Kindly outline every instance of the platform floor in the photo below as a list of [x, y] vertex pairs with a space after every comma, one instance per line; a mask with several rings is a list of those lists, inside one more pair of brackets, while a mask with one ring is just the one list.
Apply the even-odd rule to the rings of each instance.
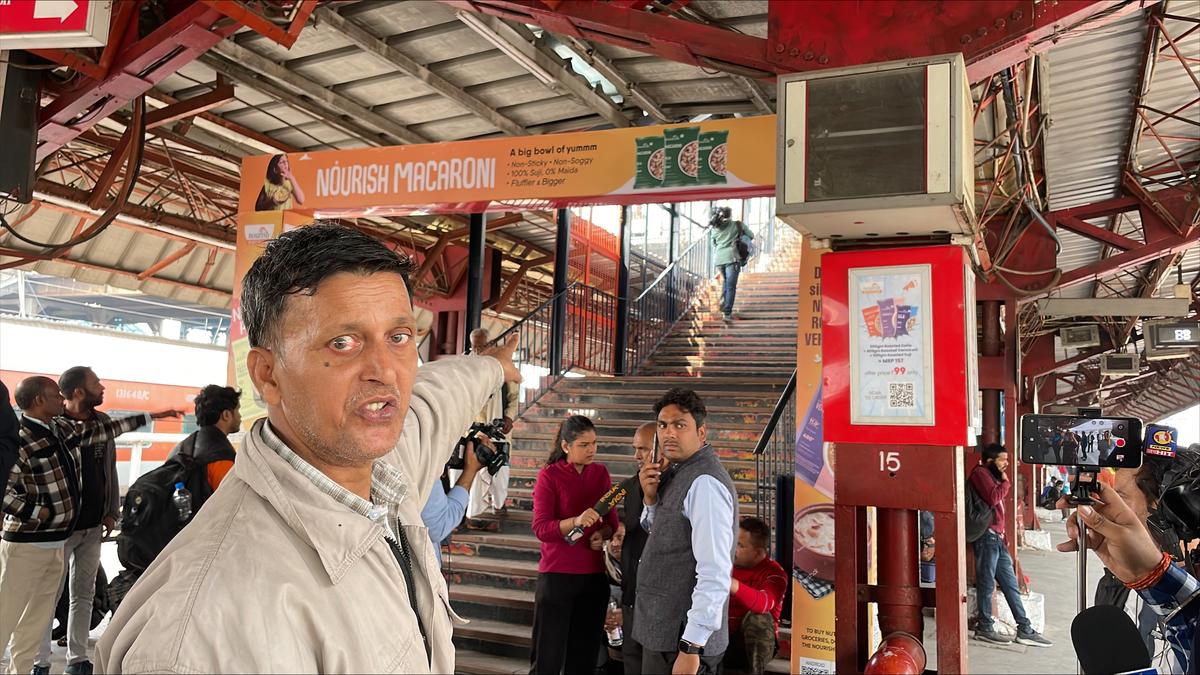
[[[1055, 643], [1051, 648], [1035, 648], [1018, 645], [994, 646], [968, 638], [969, 671], [973, 673], [991, 673], [1012, 672], [1069, 674], [1077, 672], [1074, 652], [1070, 639], [1070, 624], [1076, 613], [1076, 560], [1074, 554], [1025, 549], [1020, 553], [1023, 567], [1031, 580], [1032, 590], [1043, 593], [1046, 597], [1046, 622], [1045, 635]], [[930, 660], [928, 670], [936, 669], [936, 638], [933, 619], [927, 617], [925, 639]], [[115, 572], [121, 568], [116, 558], [115, 544], [105, 544], [102, 561], [106, 570]], [[1067, 537], [1062, 522], [1043, 523], [1043, 528], [1050, 532], [1053, 545], [1059, 543]], [[1101, 566], [1094, 554], [1089, 554], [1089, 589], [1093, 589], [1101, 574]], [[54, 645], [52, 672], [61, 673], [65, 665], [65, 648]], [[92, 649], [107, 623], [93, 631]], [[7, 663], [0, 663], [0, 672], [6, 668]]]

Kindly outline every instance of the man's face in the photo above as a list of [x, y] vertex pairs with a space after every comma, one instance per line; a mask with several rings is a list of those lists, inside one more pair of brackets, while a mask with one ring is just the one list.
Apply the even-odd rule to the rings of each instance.
[[655, 433], [653, 429], [640, 429], [634, 435], [632, 444], [634, 451], [635, 460], [639, 468], [647, 461], [649, 461], [652, 452]]
[[473, 353], [477, 353], [486, 348], [489, 340], [486, 336], [472, 334], [470, 340]]
[[662, 453], [671, 461], [676, 462], [688, 459], [703, 446], [706, 440], [706, 426], [696, 426], [695, 420], [690, 412], [686, 412], [676, 405], [671, 403], [659, 412], [657, 433]]
[[77, 389], [72, 395], [72, 400], [84, 407], [96, 407], [103, 404], [105, 388], [95, 373], [89, 370], [86, 374], [83, 386]]
[[1008, 454], [1007, 452], [1000, 452], [995, 459], [994, 463], [999, 471], [1004, 472], [1007, 468], [1009, 463]]
[[44, 413], [54, 417], [65, 415], [65, 398], [56, 383], [48, 379], [45, 384], [42, 400], [42, 409]]
[[739, 528], [737, 543], [734, 555], [734, 565], [739, 568], [751, 568], [758, 564], [765, 556], [765, 552], [755, 546], [751, 534], [747, 530]]
[[256, 347], [251, 353], [249, 370], [268, 407], [270, 421], [299, 455], [334, 466], [359, 467], [385, 455], [395, 447], [403, 427], [417, 366], [415, 319], [406, 287], [401, 275], [390, 273], [363, 275], [340, 273], [323, 280], [312, 295], [297, 294], [288, 296], [272, 348]]

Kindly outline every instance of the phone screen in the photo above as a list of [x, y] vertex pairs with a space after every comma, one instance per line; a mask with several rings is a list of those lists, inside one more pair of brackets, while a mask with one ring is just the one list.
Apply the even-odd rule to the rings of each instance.
[[1024, 415], [1021, 421], [1021, 459], [1024, 463], [1069, 466], [1123, 468], [1139, 468], [1142, 460], [1142, 425], [1140, 419], [1124, 417], [1084, 417], [1068, 415]]

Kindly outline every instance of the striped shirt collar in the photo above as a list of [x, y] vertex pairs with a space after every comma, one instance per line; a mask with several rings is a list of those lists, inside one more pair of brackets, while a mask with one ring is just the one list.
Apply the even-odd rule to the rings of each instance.
[[262, 436], [266, 445], [288, 463], [291, 467], [311, 481], [320, 491], [346, 507], [378, 525], [395, 539], [400, 505], [407, 495], [407, 487], [404, 475], [399, 469], [384, 461], [374, 461], [372, 469], [371, 501], [366, 500], [341, 486], [307, 462], [288, 447], [277, 435], [268, 421], [262, 425]]

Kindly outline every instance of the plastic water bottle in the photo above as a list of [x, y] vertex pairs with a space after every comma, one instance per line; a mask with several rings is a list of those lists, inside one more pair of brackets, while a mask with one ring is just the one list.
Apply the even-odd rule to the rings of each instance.
[[[620, 648], [623, 644], [623, 632], [621, 624], [618, 624], [606, 631], [607, 640], [609, 647]], [[608, 612], [610, 616], [616, 613], [619, 609], [615, 600], [610, 600], [608, 607]]]
[[185, 523], [192, 517], [192, 495], [184, 486], [182, 482], [175, 483], [175, 491], [172, 498], [177, 511], [179, 522]]

